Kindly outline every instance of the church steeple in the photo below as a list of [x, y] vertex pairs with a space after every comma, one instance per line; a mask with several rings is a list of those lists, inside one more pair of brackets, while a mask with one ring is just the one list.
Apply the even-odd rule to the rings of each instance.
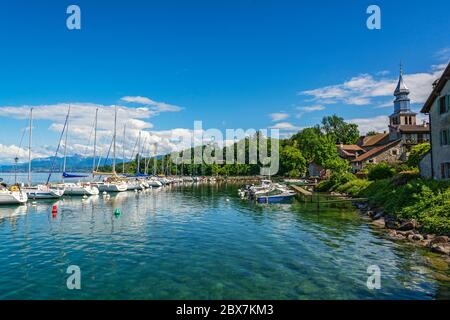
[[409, 96], [408, 98], [410, 92], [408, 87], [406, 85], [403, 78], [403, 66], [404, 65], [400, 64], [400, 73], [398, 83], [394, 93], [394, 95], [396, 98], [394, 102], [394, 113], [406, 112], [410, 112], [410, 101]]

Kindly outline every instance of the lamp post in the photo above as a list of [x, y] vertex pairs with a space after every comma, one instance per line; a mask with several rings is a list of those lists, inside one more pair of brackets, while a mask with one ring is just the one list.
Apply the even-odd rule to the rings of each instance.
[[14, 158], [15, 164], [15, 184], [17, 184], [17, 178], [18, 162], [19, 158], [17, 156]]

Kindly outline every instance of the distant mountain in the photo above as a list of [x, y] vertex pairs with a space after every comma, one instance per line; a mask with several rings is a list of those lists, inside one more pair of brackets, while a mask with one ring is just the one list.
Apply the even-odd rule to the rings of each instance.
[[[54, 160], [53, 171], [62, 171], [64, 158], [62, 157], [56, 157], [52, 156], [47, 158], [37, 158], [32, 160], [32, 171], [37, 172], [46, 172], [51, 171], [52, 163]], [[66, 171], [71, 172], [87, 172], [92, 170], [93, 162], [93, 157], [84, 157], [79, 155], [67, 156], [66, 167]], [[0, 165], [0, 170], [4, 172], [13, 171], [15, 170], [15, 164], [6, 164], [4, 165]], [[18, 172], [24, 172], [28, 170], [28, 163], [18, 163]], [[108, 165], [112, 165], [112, 158], [105, 162], [103, 158], [100, 163], [100, 166]], [[116, 162], [117, 164], [122, 163], [122, 159], [117, 159]], [[98, 157], [97, 159], [97, 165], [98, 163]]]

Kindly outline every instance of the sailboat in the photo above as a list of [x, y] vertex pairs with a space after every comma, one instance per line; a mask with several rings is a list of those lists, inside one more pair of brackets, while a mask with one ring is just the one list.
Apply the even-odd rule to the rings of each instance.
[[64, 193], [63, 189], [56, 188], [52, 188], [48, 185], [39, 185], [32, 187], [31, 184], [31, 161], [32, 161], [31, 157], [32, 153], [31, 149], [32, 143], [32, 134], [33, 112], [33, 108], [31, 108], [30, 113], [29, 131], [28, 162], [28, 187], [24, 190], [26, 193], [28, 198], [35, 199], [57, 199], [62, 197]]
[[[120, 192], [127, 191], [128, 187], [127, 183], [117, 176], [116, 169], [116, 147], [117, 125], [117, 105], [115, 108], [114, 126], [113, 143], [113, 164], [112, 173], [105, 173], [101, 172], [93, 171], [93, 175], [111, 175], [102, 182], [96, 182], [92, 184], [97, 187], [100, 192]], [[97, 131], [97, 116], [96, 118], [95, 131]], [[94, 151], [96, 147], [96, 143], [94, 143]], [[94, 164], [95, 162], [95, 155], [94, 157]]]
[[5, 186], [0, 184], [0, 205], [5, 205], [22, 204], [26, 203], [28, 201], [28, 197], [26, 193], [16, 186], [14, 186], [9, 189]]
[[66, 178], [70, 179], [71, 178], [85, 178], [86, 176], [67, 173], [66, 171], [67, 161], [67, 153], [68, 137], [70, 118], [70, 113], [71, 109], [69, 105], [65, 135], [64, 152], [63, 169], [63, 183], [55, 186], [65, 189], [63, 194], [73, 196], [90, 196], [99, 194], [99, 189], [89, 183], [80, 183], [82, 182], [74, 183], [66, 183], [64, 180]]

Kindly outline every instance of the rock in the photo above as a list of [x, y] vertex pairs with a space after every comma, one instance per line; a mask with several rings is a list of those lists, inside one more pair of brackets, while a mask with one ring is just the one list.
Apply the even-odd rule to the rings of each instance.
[[431, 248], [432, 251], [438, 253], [449, 255], [450, 253], [450, 246], [448, 243], [442, 244], [444, 243], [437, 243], [435, 244], [430, 244]]
[[403, 222], [398, 228], [398, 230], [405, 231], [414, 230], [416, 228], [417, 224], [415, 220], [414, 219]]
[[424, 240], [423, 236], [419, 234], [415, 234], [412, 236], [412, 240], [415, 241], [420, 241]]
[[436, 236], [438, 237], [434, 237], [430, 242], [430, 246], [432, 246], [436, 244], [444, 244], [448, 243], [449, 238], [445, 236]]
[[382, 217], [378, 219], [375, 219], [372, 223], [376, 226], [381, 228], [385, 228], [385, 221], [383, 217]]
[[374, 211], [370, 210], [366, 212], [367, 215], [372, 218], [374, 214]]
[[380, 209], [382, 210], [378, 210], [374, 215], [372, 218], [373, 220], [377, 220], [382, 218], [383, 216], [384, 218], [384, 210]]
[[387, 216], [386, 218], [385, 216], [385, 224], [387, 228], [392, 229], [397, 229], [399, 227], [399, 223], [398, 222], [395, 218], [391, 216]]

